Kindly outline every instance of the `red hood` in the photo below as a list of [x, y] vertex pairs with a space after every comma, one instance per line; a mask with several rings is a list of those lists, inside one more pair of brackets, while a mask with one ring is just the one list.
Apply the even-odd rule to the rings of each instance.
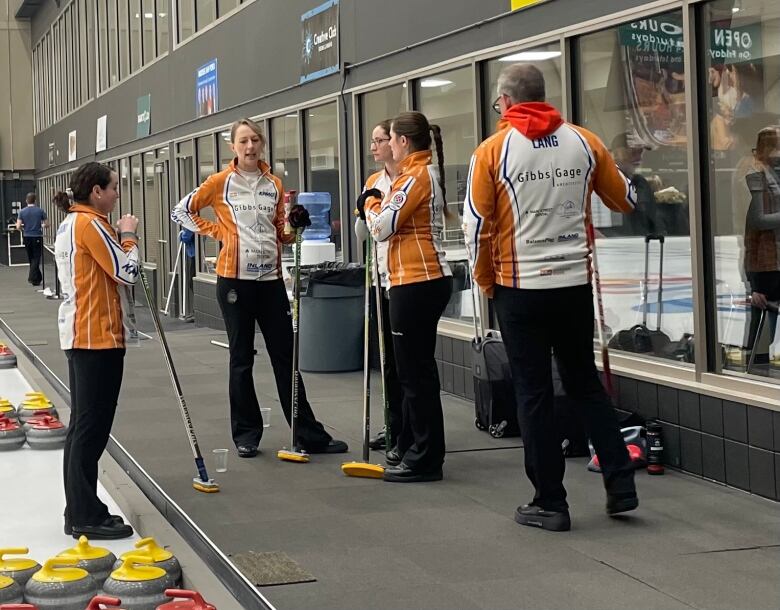
[[529, 139], [537, 139], [553, 132], [564, 122], [558, 110], [550, 104], [543, 102], [527, 102], [511, 106], [502, 116], [502, 122], [506, 121]]

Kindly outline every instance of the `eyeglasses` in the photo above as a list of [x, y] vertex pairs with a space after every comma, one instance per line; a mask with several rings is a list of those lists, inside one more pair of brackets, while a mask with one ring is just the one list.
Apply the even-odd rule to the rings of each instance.
[[492, 108], [494, 112], [500, 115], [502, 114], [501, 110], [500, 105], [501, 96], [499, 95], [493, 103]]
[[391, 138], [382, 138], [378, 139], [373, 139], [369, 141], [369, 147], [373, 146], [377, 146], [378, 147], [384, 142], [389, 142]]

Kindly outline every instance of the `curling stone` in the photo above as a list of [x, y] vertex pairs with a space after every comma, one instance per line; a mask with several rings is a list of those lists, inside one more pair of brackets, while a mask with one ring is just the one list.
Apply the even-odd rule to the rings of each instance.
[[23, 602], [23, 591], [21, 586], [11, 578], [4, 576], [0, 576], [0, 604], [17, 604]]
[[40, 570], [41, 566], [34, 560], [27, 558], [4, 559], [4, 555], [24, 555], [29, 553], [29, 549], [25, 547], [19, 547], [17, 548], [0, 548], [0, 575], [12, 578], [23, 588], [33, 574]]
[[18, 416], [15, 408], [11, 402], [8, 399], [0, 397], [0, 416], [5, 416], [9, 419], [16, 421], [18, 421]]
[[17, 359], [13, 352], [4, 344], [0, 343], [0, 369], [13, 368], [17, 366]]
[[135, 550], [130, 551], [121, 555], [119, 560], [115, 564], [115, 568], [119, 568], [126, 555], [144, 556], [146, 559], [145, 564], [163, 569], [168, 575], [167, 588], [177, 588], [181, 585], [182, 571], [179, 562], [171, 552], [159, 546], [153, 537], [148, 537], [140, 540], [135, 543]]
[[36, 398], [26, 399], [17, 407], [17, 414], [20, 421], [24, 424], [30, 417], [41, 415], [49, 415], [56, 418], [58, 415], [57, 411], [53, 404], [45, 397], [34, 397]]
[[39, 423], [49, 421], [49, 419], [54, 419], [59, 420], [59, 418], [51, 415], [46, 411], [36, 411], [31, 417], [27, 418], [25, 422], [20, 422], [25, 432], [29, 431], [33, 426]]
[[104, 606], [116, 607], [120, 606], [122, 602], [119, 598], [102, 595], [97, 595], [92, 599], [88, 605], [85, 610], [104, 610]]
[[24, 444], [26, 437], [25, 432], [18, 422], [11, 420], [4, 416], [0, 416], [0, 451], [8, 451], [21, 448]]
[[116, 557], [112, 552], [105, 548], [92, 546], [86, 536], [81, 536], [75, 546], [59, 553], [56, 557], [71, 557], [77, 560], [76, 567], [86, 570], [93, 578], [98, 586], [102, 586], [103, 582], [107, 579], [113, 568]]
[[198, 592], [188, 590], [168, 589], [165, 594], [174, 598], [182, 598], [187, 601], [172, 601], [159, 606], [156, 610], [216, 610], [216, 607], [206, 602]]
[[63, 423], [56, 418], [47, 415], [41, 417], [39, 421], [31, 426], [27, 431], [27, 442], [32, 449], [58, 449], [64, 447], [67, 434], [67, 429]]
[[153, 610], [170, 599], [165, 593], [167, 589], [168, 575], [164, 569], [148, 565], [149, 555], [128, 553], [123, 555], [122, 565], [117, 569], [113, 571], [103, 585], [103, 592], [107, 595], [119, 597], [127, 610]]
[[74, 567], [78, 561], [71, 557], [55, 557], [46, 561], [43, 567], [31, 577], [25, 586], [25, 597], [26, 601], [35, 605], [41, 610], [83, 610], [94, 596], [98, 593], [98, 586], [86, 570]]

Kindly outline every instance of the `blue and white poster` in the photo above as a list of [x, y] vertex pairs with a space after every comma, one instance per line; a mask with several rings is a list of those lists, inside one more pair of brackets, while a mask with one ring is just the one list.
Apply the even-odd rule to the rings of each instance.
[[338, 0], [330, 0], [305, 13], [301, 16], [302, 28], [302, 58], [300, 82], [307, 82], [339, 71], [339, 23], [338, 14], [339, 5]]
[[197, 69], [195, 74], [196, 78], [195, 104], [196, 112], [196, 117], [200, 118], [217, 112], [218, 108], [218, 82], [217, 59], [214, 58]]

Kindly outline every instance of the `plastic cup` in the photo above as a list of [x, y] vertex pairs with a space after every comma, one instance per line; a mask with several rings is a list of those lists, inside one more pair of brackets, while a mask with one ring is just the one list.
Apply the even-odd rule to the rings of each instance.
[[262, 418], [263, 424], [263, 428], [270, 428], [270, 423], [271, 407], [261, 407], [260, 410]]
[[215, 471], [219, 473], [227, 471], [227, 465], [229, 450], [227, 449], [214, 449], [213, 451], [215, 462]]

